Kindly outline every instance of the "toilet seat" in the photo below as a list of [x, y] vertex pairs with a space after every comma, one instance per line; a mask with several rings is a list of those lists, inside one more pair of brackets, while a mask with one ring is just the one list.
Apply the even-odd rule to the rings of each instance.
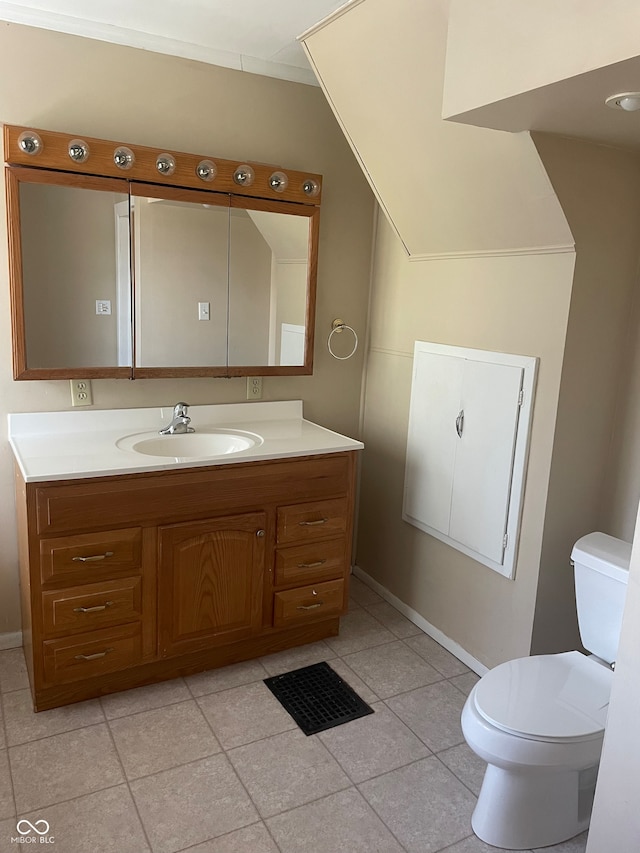
[[602, 735], [606, 718], [613, 672], [609, 668], [576, 651], [558, 654], [535, 656], [513, 660], [500, 665], [489, 672], [478, 682], [473, 691], [474, 705], [479, 714], [491, 725], [503, 731], [521, 738], [551, 742], [565, 742], [595, 738]]

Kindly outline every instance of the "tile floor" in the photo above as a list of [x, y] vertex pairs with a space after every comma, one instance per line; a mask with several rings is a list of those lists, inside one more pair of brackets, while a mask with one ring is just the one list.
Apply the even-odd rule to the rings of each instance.
[[[359, 581], [352, 579], [352, 606], [338, 637], [266, 658], [34, 715], [32, 711], [21, 649], [0, 652], [1, 723], [0, 728], [0, 852], [26, 848], [15, 842], [17, 820], [25, 818], [42, 831], [46, 820], [55, 853], [326, 853], [489, 853], [492, 849], [473, 836], [470, 821], [484, 766], [464, 743], [458, 719], [467, 693], [478, 677]], [[307, 738], [262, 683], [262, 678], [326, 659], [377, 713]], [[584, 853], [587, 834], [545, 851], [557, 853]]]

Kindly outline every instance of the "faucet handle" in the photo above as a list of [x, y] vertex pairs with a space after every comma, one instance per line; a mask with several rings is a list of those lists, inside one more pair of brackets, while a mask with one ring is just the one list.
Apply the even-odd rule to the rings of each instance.
[[189, 405], [189, 404], [182, 402], [178, 402], [174, 407], [174, 411], [173, 413], [174, 417], [186, 417]]

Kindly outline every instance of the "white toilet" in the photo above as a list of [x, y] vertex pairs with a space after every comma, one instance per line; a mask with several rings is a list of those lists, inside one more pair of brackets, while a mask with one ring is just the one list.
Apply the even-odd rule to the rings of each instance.
[[615, 661], [627, 583], [631, 545], [602, 533], [593, 533], [579, 539], [571, 554], [574, 570], [578, 619], [582, 643], [591, 655], [576, 651], [517, 659], [500, 665], [484, 675], [471, 691], [462, 713], [462, 729], [468, 745], [488, 764], [472, 821], [473, 831], [482, 840], [495, 847], [520, 850], [557, 844], [585, 830], [589, 824], [613, 673], [610, 665]]

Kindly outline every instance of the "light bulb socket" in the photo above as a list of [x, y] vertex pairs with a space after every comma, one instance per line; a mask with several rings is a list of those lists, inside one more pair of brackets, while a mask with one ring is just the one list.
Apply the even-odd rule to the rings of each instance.
[[164, 176], [170, 176], [175, 172], [176, 166], [175, 158], [171, 154], [163, 153], [156, 158], [156, 168], [159, 173]]
[[217, 168], [214, 162], [210, 160], [202, 160], [197, 165], [195, 170], [198, 178], [205, 182], [210, 182], [214, 180], [217, 174]]
[[272, 190], [276, 192], [281, 193], [285, 191], [288, 185], [288, 177], [284, 172], [276, 171], [269, 177], [269, 184]]
[[83, 163], [88, 159], [90, 152], [89, 145], [81, 139], [74, 139], [69, 142], [68, 151], [69, 156], [72, 161], [79, 164]]
[[34, 131], [24, 131], [19, 136], [17, 142], [22, 153], [32, 156], [38, 155], [43, 150], [43, 145], [41, 137]]
[[310, 197], [314, 197], [318, 195], [320, 191], [320, 185], [315, 179], [307, 178], [303, 183], [302, 187], [303, 191], [306, 195]]
[[119, 146], [114, 152], [113, 159], [115, 164], [119, 169], [128, 170], [134, 165], [135, 160], [135, 156], [132, 150], [125, 146]]
[[254, 170], [248, 164], [242, 164], [237, 167], [234, 172], [233, 177], [234, 182], [240, 186], [247, 187], [253, 184], [255, 177]]

